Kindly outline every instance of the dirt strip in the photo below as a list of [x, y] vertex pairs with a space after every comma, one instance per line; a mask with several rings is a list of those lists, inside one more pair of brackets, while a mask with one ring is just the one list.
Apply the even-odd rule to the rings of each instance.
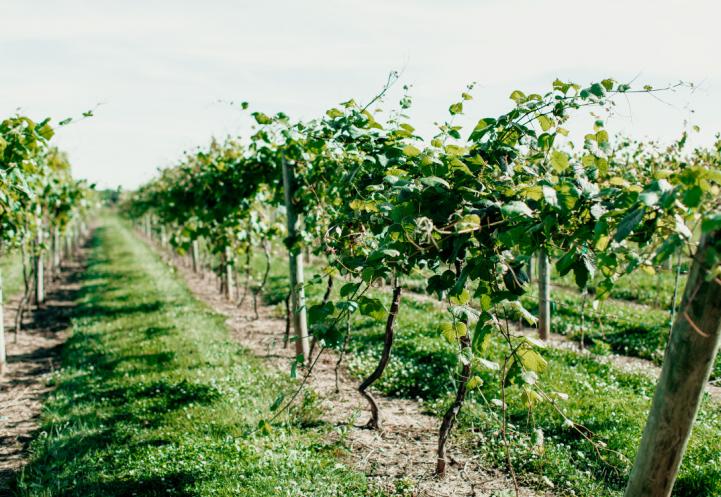
[[88, 248], [82, 248], [73, 260], [64, 262], [62, 269], [48, 284], [45, 303], [38, 309], [25, 312], [22, 329], [15, 340], [13, 328], [20, 296], [13, 299], [5, 305], [5, 322], [8, 362], [6, 373], [0, 377], [0, 495], [7, 491], [27, 459], [27, 448], [38, 428], [38, 419], [44, 399], [52, 389], [48, 384], [48, 379], [59, 366], [59, 356], [62, 346], [69, 334], [70, 322], [80, 286], [80, 276], [83, 271]]
[[[357, 392], [358, 381], [350, 378], [345, 370], [341, 368], [339, 380], [340, 392], [335, 391], [335, 373], [336, 353], [326, 351], [319, 361], [309, 382], [310, 386], [322, 399], [325, 420], [338, 427], [351, 451], [348, 462], [356, 469], [366, 474], [379, 489], [394, 491], [407, 485], [414, 490], [407, 495], [435, 497], [454, 496], [502, 497], [515, 495], [513, 483], [505, 473], [483, 467], [468, 447], [458, 447], [456, 440], [451, 440], [449, 453], [451, 457], [447, 477], [441, 481], [433, 476], [439, 419], [423, 413], [418, 402], [407, 400], [377, 396], [381, 414], [382, 430], [374, 431], [359, 427], [366, 422], [369, 410], [367, 405]], [[288, 372], [293, 355], [292, 345], [283, 349], [284, 320], [277, 317], [273, 307], [259, 305], [259, 319], [254, 319], [251, 295], [246, 299], [242, 308], [225, 300], [219, 292], [216, 278], [210, 275], [200, 276], [176, 260], [176, 267], [196, 296], [227, 317], [227, 323], [236, 339], [256, 355], [264, 358], [283, 372]], [[520, 487], [519, 495], [527, 497], [552, 495]]]

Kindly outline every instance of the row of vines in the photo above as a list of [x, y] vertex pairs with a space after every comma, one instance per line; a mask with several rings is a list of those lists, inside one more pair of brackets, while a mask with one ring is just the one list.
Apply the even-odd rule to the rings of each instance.
[[[42, 305], [46, 296], [46, 283], [58, 274], [64, 259], [72, 255], [86, 229], [86, 220], [91, 203], [91, 187], [85, 181], [73, 179], [67, 155], [49, 143], [55, 132], [48, 119], [36, 123], [27, 117], [18, 115], [4, 120], [0, 124], [0, 257], [13, 257], [21, 267], [24, 289], [18, 302], [14, 320], [14, 338], [16, 342], [23, 323], [23, 316], [31, 304]], [[0, 274], [0, 373], [6, 368], [6, 336], [4, 324], [2, 274]], [[70, 118], [63, 123], [69, 124]]]
[[[262, 251], [270, 264], [270, 244], [282, 238], [289, 255], [290, 287], [287, 299], [297, 354], [291, 372], [302, 372], [299, 390], [277, 398], [264, 430], [294, 401], [317, 360], [328, 349], [344, 352], [354, 314], [385, 321], [385, 337], [377, 368], [358, 386], [370, 409], [369, 429], [378, 429], [382, 416], [369, 388], [382, 376], [392, 354], [395, 321], [407, 283], [423, 276], [425, 290], [447, 303], [447, 320], [438, 324], [439, 335], [456, 346], [458, 362], [455, 378], [456, 395], [439, 426], [436, 474], [445, 475], [447, 441], [469, 390], [481, 387], [480, 371], [496, 371], [501, 386], [515, 386], [530, 410], [539, 403], [562, 404], [564, 394], [543, 388], [544, 340], [549, 331], [548, 280], [550, 259], [560, 275], [573, 274], [576, 286], [584, 292], [593, 283], [594, 300], [607, 298], [619, 278], [638, 270], [649, 272], [684, 253], [694, 260], [663, 364], [663, 370], [626, 496], [669, 496], [718, 346], [721, 317], [721, 251], [721, 146], [687, 151], [684, 138], [668, 147], [610, 139], [603, 117], [611, 114], [616, 96], [628, 97], [673, 89], [638, 89], [607, 79], [586, 87], [557, 80], [546, 94], [512, 93], [513, 109], [499, 116], [481, 118], [469, 132], [456, 123], [473, 91], [469, 86], [430, 139], [419, 136], [407, 117], [412, 98], [405, 94], [396, 108], [385, 114], [379, 108], [392, 81], [366, 106], [350, 100], [312, 120], [296, 121], [283, 113], [252, 112], [255, 133], [245, 139], [229, 138], [189, 154], [132, 195], [127, 211], [147, 231], [158, 228], [163, 241], [197, 260], [201, 245], [214, 255], [227, 297], [240, 290], [235, 263], [248, 265], [253, 252]], [[540, 260], [541, 304], [536, 314], [526, 307], [522, 298], [529, 290], [529, 270], [533, 260]], [[575, 138], [565, 123], [583, 109], [591, 110], [595, 121], [588, 132]], [[535, 326], [540, 316], [540, 340], [516, 333], [507, 325], [511, 317]], [[322, 302], [311, 306], [305, 304], [304, 286], [321, 281], [328, 287]], [[323, 261], [323, 272], [306, 281], [303, 272], [304, 254]], [[491, 361], [487, 349], [497, 339], [504, 345], [504, 361]], [[389, 286], [390, 303], [369, 296], [370, 288]], [[268, 269], [252, 296], [262, 293]], [[335, 299], [331, 291], [337, 281], [342, 285]], [[498, 399], [499, 409], [505, 413], [504, 399]], [[573, 427], [586, 436], [581, 425]]]

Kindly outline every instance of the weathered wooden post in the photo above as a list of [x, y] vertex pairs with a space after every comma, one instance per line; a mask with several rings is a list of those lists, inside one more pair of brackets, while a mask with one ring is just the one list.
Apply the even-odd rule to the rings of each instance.
[[53, 228], [52, 249], [52, 272], [55, 274], [59, 273], [60, 268], [61, 264], [61, 252], [60, 229], [57, 225]]
[[539, 296], [538, 326], [539, 334], [539, 338], [543, 340], [547, 340], [550, 333], [550, 324], [551, 320], [550, 311], [550, 275], [548, 254], [545, 248], [539, 251], [537, 272], [538, 274]]
[[225, 296], [228, 301], [233, 301], [235, 293], [234, 290], [233, 263], [232, 251], [230, 245], [225, 247], [223, 262], [224, 266], [224, 278]]
[[718, 349], [721, 335], [721, 282], [718, 277], [707, 278], [711, 269], [707, 262], [721, 245], [721, 229], [702, 236], [687, 282], [682, 302], [670, 336], [647, 423], [625, 493], [625, 497], [670, 497], [677, 475]]
[[6, 367], [7, 360], [6, 351], [5, 329], [4, 324], [4, 310], [3, 289], [2, 270], [0, 267], [0, 374], [4, 374]]
[[198, 273], [200, 269], [199, 252], [199, 244], [197, 239], [193, 239], [191, 246], [192, 268], [194, 273]]
[[45, 299], [44, 274], [44, 259], [42, 245], [44, 240], [42, 211], [39, 205], [36, 211], [36, 236], [35, 259], [35, 301], [38, 306], [43, 303]]
[[[309, 345], [304, 287], [304, 272], [302, 252], [297, 249], [289, 250], [289, 271], [294, 332], [296, 336], [296, 354], [303, 357], [304, 361], [309, 360]], [[295, 187], [295, 176], [294, 171], [289, 165], [287, 161], [282, 160], [282, 173], [288, 232], [288, 239], [296, 240], [298, 217], [293, 202]]]

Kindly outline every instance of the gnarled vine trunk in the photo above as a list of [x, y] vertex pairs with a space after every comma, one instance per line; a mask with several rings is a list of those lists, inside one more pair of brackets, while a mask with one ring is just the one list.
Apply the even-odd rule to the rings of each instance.
[[[462, 366], [456, 396], [453, 403], [445, 413], [439, 432], [436, 469], [436, 475], [442, 478], [446, 476], [446, 444], [456, 419], [465, 400], [468, 382], [470, 378], [471, 370], [471, 361], [465, 361]], [[459, 340], [462, 354], [471, 347], [471, 343], [468, 333]]]
[[401, 287], [397, 282], [393, 289], [392, 302], [388, 315], [385, 330], [384, 345], [381, 357], [378, 364], [375, 369], [359, 386], [358, 390], [369, 403], [371, 411], [371, 418], [365, 426], [370, 429], [377, 429], [379, 426], [379, 412], [377, 404], [371, 394], [366, 391], [372, 384], [380, 378], [389, 361], [394, 338], [394, 324], [398, 313], [401, 293]]
[[[455, 399], [444, 415], [439, 434], [437, 452], [436, 475], [442, 478], [446, 476], [446, 445], [457, 416], [462, 408], [467, 392], [467, 385], [470, 378], [472, 366], [471, 361], [464, 361], [462, 365], [460, 376]], [[466, 328], [466, 335], [459, 337], [460, 353], [462, 357], [471, 347], [471, 340], [469, 336], [468, 323], [467, 315], [464, 321]], [[460, 280], [462, 271], [462, 259], [457, 259], [454, 263], [457, 280]]]

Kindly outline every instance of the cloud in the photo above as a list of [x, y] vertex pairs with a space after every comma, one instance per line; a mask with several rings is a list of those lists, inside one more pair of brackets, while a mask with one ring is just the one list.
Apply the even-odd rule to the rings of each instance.
[[696, 141], [708, 142], [719, 126], [717, 116], [721, 115], [720, 74], [716, 51], [721, 44], [721, 33], [715, 26], [721, 7], [712, 1], [546, 1], [497, 1], [323, 0], [255, 2], [226, 0], [201, 2], [158, 0], [116, 2], [79, 0], [6, 2], [0, 22], [0, 54], [4, 67], [0, 96], [0, 112], [7, 115], [19, 107], [34, 116], [64, 118], [105, 102], [94, 118], [60, 131], [56, 141], [70, 152], [76, 173], [104, 185], [136, 186], [151, 177], [157, 167], [172, 163], [187, 148], [206, 143], [210, 137], [247, 130], [247, 120], [227, 102], [249, 100], [255, 108], [286, 111], [294, 116], [312, 117], [345, 98], [369, 99], [381, 86], [390, 69], [403, 69], [404, 82], [413, 83], [414, 122], [423, 134], [433, 133], [433, 121], [444, 120], [447, 108], [469, 81], [478, 81], [476, 97], [468, 106], [464, 124], [508, 109], [510, 92], [515, 89], [545, 90], [556, 76], [586, 82], [610, 76], [660, 85], [680, 79], [705, 82], [701, 91], [664, 95], [670, 106], [648, 97], [633, 98], [628, 109], [623, 101], [611, 128], [636, 135], [673, 139], [688, 117], [703, 128]]

